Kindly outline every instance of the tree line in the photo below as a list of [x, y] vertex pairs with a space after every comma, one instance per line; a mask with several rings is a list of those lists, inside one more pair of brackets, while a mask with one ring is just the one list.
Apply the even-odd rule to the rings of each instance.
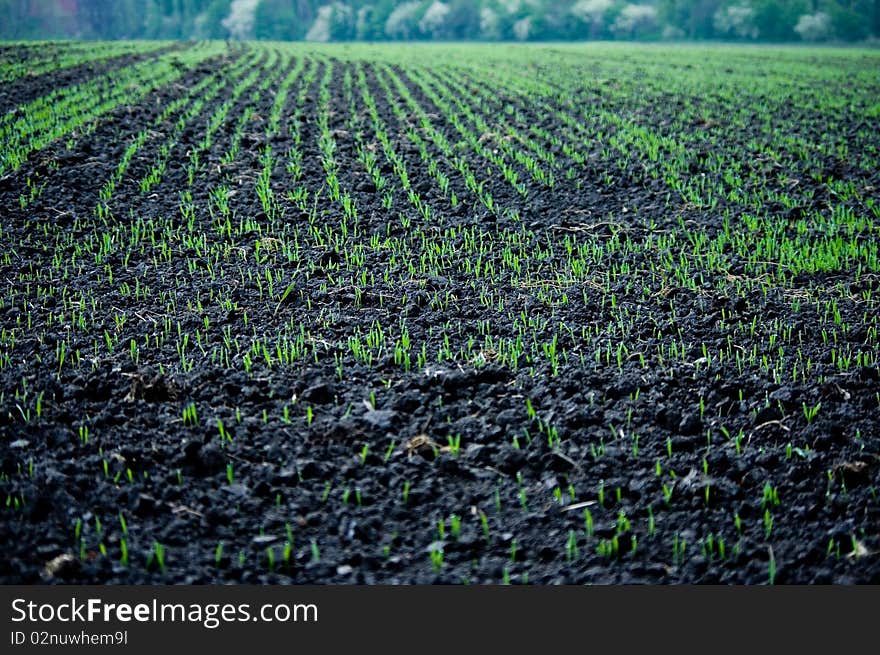
[[347, 1], [309, 0], [0, 0], [0, 39], [86, 38], [91, 39], [252, 39], [332, 41], [442, 40], [531, 41], [616, 39], [623, 40], [719, 40], [777, 42], [849, 42], [880, 38], [880, 0], [421, 0], [353, 0]]

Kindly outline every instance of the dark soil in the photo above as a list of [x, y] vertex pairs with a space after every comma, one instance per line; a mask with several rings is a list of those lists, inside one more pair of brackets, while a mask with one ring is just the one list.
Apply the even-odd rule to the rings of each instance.
[[[299, 236], [304, 260], [318, 263], [310, 277], [275, 252], [258, 264], [257, 232], [245, 234], [235, 244], [242, 254], [220, 263], [180, 241], [171, 259], [157, 261], [154, 249], [115, 247], [100, 265], [72, 266], [66, 280], [36, 274], [52, 269], [56, 248], [67, 257], [101, 225], [93, 210], [131, 137], [157, 118], [161, 109], [216, 68], [201, 67], [170, 88], [110, 114], [71, 150], [56, 142], [0, 182], [5, 291], [0, 329], [17, 334], [10, 359], [0, 370], [0, 488], [7, 500], [0, 526], [2, 583], [501, 583], [736, 583], [880, 583], [880, 371], [872, 364], [839, 373], [830, 350], [866, 347], [865, 311], [876, 313], [877, 275], [803, 274], [794, 287], [764, 290], [735, 282], [748, 276], [733, 260], [727, 277], [707, 270], [696, 292], [645, 276], [617, 277], [610, 291], [589, 283], [572, 284], [564, 304], [510, 278], [499, 242], [492, 264], [501, 272], [491, 285], [453, 265], [435, 275], [412, 275], [406, 285], [383, 249], [364, 249], [365, 263], [350, 268], [343, 253], [310, 241], [308, 218], [286, 195], [291, 183], [285, 165], [298, 80], [291, 89], [271, 148], [278, 158], [271, 183], [285, 215], [284, 237]], [[346, 63], [326, 59], [307, 92], [302, 133], [303, 183], [313, 195], [324, 188], [316, 119], [322, 68], [332, 61], [331, 107], [340, 182], [357, 203], [363, 242], [373, 234], [403, 238], [419, 253], [424, 235], [463, 250], [466, 227], [488, 235], [519, 232], [534, 253], [569, 234], [603, 245], [699, 225], [708, 235], [721, 231], [721, 212], [666, 208], [668, 188], [640, 167], [622, 169], [599, 141], [580, 174], [581, 188], [562, 180], [552, 190], [532, 182], [524, 165], [513, 166], [530, 191], [525, 199], [472, 153], [467, 155], [500, 206], [518, 209], [521, 221], [488, 213], [434, 146], [432, 152], [460, 200], [454, 207], [433, 181], [368, 65], [367, 79], [387, 129], [418, 191], [435, 211], [435, 223], [423, 225], [400, 190], [388, 211], [359, 162], [342, 83]], [[218, 239], [208, 207], [212, 190], [227, 184], [235, 217], [267, 221], [254, 190], [275, 84], [254, 101], [249, 89], [234, 102], [190, 191], [196, 214], [195, 233]], [[232, 83], [185, 128], [159, 185], [145, 195], [138, 187], [177, 118], [151, 133], [110, 202], [114, 224], [178, 216], [188, 154], [197, 148], [215, 108], [231, 97]], [[823, 385], [772, 379], [760, 366], [701, 360], [701, 343], [717, 353], [728, 341], [727, 323], [758, 324], [754, 339], [737, 344], [745, 352], [765, 345], [775, 318], [801, 336], [799, 347], [826, 376]], [[496, 337], [516, 339], [510, 315], [538, 319], [537, 343], [562, 324], [577, 328], [557, 344], [572, 355], [555, 371], [543, 356], [514, 368], [498, 363], [488, 346], [474, 360], [436, 361], [446, 336], [456, 351], [488, 320]], [[257, 355], [249, 374], [238, 360], [228, 367], [189, 345], [194, 368], [184, 371], [174, 344], [178, 329], [192, 334], [211, 325], [210, 344], [274, 336], [302, 321], [317, 355], [270, 367]], [[387, 350], [369, 366], [352, 358], [347, 339], [378, 324], [393, 331], [404, 318], [413, 344], [427, 344], [428, 366], [405, 371]], [[19, 82], [0, 92], [0, 109], [133, 60], [126, 57]], [[623, 360], [582, 344], [578, 330], [608, 328], [611, 297], [633, 317]], [[793, 317], [792, 296], [819, 297], [840, 285], [852, 289], [839, 304], [841, 322], [851, 327], [835, 344], [822, 340], [830, 325], [814, 304]], [[61, 303], [84, 292], [100, 300], [88, 333], [77, 330]], [[451, 144], [461, 136], [402, 69], [397, 72]], [[281, 302], [266, 300], [265, 269], [279, 268], [296, 289]], [[249, 105], [255, 109], [234, 162], [222, 163], [239, 116]], [[615, 264], [645, 272], [663, 253], [621, 252]], [[56, 346], [69, 336], [83, 361], [59, 369]], [[343, 215], [323, 190], [318, 219], [339, 229]], [[18, 198], [32, 175], [47, 183], [40, 197], [21, 210]], [[362, 294], [330, 280], [358, 276], [363, 269], [376, 273]], [[659, 363], [656, 349], [672, 339], [687, 352], [685, 359]], [[150, 287], [148, 298], [119, 294], [122, 283]], [[553, 122], [524, 105], [523, 116], [549, 130]], [[561, 248], [546, 256], [545, 271], [563, 269]], [[354, 98], [369, 142], [372, 129], [358, 93]], [[137, 364], [129, 354], [132, 339], [144, 350]], [[112, 354], [103, 346], [105, 330], [117, 339]], [[173, 326], [171, 339], [157, 342], [167, 319]], [[197, 409], [197, 424], [182, 417], [191, 402]], [[867, 183], [870, 172], [838, 171]], [[402, 228], [398, 213], [411, 215], [413, 228]], [[296, 62], [263, 74], [282, 77]], [[620, 207], [640, 208], [621, 223]], [[803, 407], [822, 406], [810, 422]], [[229, 295], [233, 308], [211, 300]], [[161, 566], [153, 544], [164, 547]], [[858, 302], [867, 289], [875, 300]]]
[[4, 84], [0, 88], [0, 113], [4, 114], [53, 91], [58, 88], [86, 82], [91, 78], [128, 66], [134, 63], [147, 60], [184, 47], [184, 44], [173, 44], [152, 51], [136, 54], [126, 54], [64, 68], [55, 71], [23, 77]]

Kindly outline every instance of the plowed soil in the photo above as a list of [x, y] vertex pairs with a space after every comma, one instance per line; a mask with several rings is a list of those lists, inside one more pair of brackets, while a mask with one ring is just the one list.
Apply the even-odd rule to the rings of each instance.
[[[711, 237], [724, 231], [725, 200], [711, 211], [669, 201], [669, 187], [642, 166], [621, 167], [602, 140], [580, 145], [583, 163], [574, 165], [560, 147], [547, 146], [577, 177], [540, 186], [521, 162], [511, 164], [529, 189], [523, 196], [473, 150], [458, 150], [507, 214], [487, 210], [402, 99], [400, 117], [379, 82], [384, 67], [333, 56], [308, 59], [317, 72], [301, 94], [302, 74], [291, 85], [275, 136], [265, 135], [279, 84], [299, 60], [251, 66], [272, 83], [255, 98], [258, 82], [235, 98], [233, 79], [194, 115], [171, 148], [161, 180], [144, 194], [140, 186], [174, 129], [177, 114], [154, 126], [163, 108], [211, 74], [231, 70], [246, 48], [187, 72], [179, 83], [105, 115], [90, 134], [53, 143], [0, 180], [4, 292], [0, 329], [16, 336], [0, 373], [0, 488], [6, 501], [0, 525], [2, 583], [614, 583], [880, 583], [880, 382], [875, 358], [841, 371], [836, 354], [876, 345], [878, 275], [868, 270], [803, 273], [786, 288], [750, 287], [745, 266], [732, 252], [724, 273], [707, 269], [693, 289], [649, 275], [664, 252], [613, 246], [692, 229]], [[340, 185], [356, 204], [359, 224], [347, 250], [313, 236], [312, 224], [343, 230], [343, 210], [329, 195], [320, 147], [321, 76], [331, 64], [329, 123]], [[414, 211], [379, 143], [356, 82], [361, 67], [391, 141], [415, 189], [435, 213], [429, 222]], [[128, 57], [16, 84], [16, 104], [135, 58]], [[778, 350], [770, 338], [780, 325], [789, 355], [798, 349], [816, 368], [809, 378], [771, 375], [760, 361]], [[453, 146], [462, 139], [455, 126], [402, 66], [391, 68]], [[108, 202], [110, 218], [96, 217], [100, 189], [113, 174], [133, 136], [154, 125]], [[594, 248], [596, 276], [573, 281], [556, 277], [566, 266], [565, 237]], [[414, 269], [379, 241], [398, 239], [418, 258], [432, 241], [448, 247], [430, 274]], [[281, 213], [267, 216], [255, 190], [265, 143], [276, 157], [270, 180]], [[396, 191], [390, 209], [358, 157], [357, 129]], [[498, 273], [479, 277], [455, 259], [476, 237], [494, 245], [482, 264]], [[219, 105], [231, 104], [191, 182], [186, 168]], [[756, 362], [717, 360], [734, 324], [756, 326], [734, 346], [745, 355], [759, 348]], [[354, 356], [350, 344], [380, 326], [389, 344], [369, 362]], [[458, 200], [452, 204], [405, 130], [419, 131]], [[827, 156], [828, 174], [880, 189], [880, 178]], [[493, 347], [522, 334], [535, 353], [511, 367]], [[232, 235], [222, 233], [212, 198], [220, 186], [228, 187]], [[522, 104], [522, 128], [561, 129], [545, 111]], [[302, 354], [285, 364], [275, 338], [294, 334], [303, 325]], [[815, 302], [829, 289], [839, 294], [839, 321], [829, 319]], [[600, 334], [618, 334], [609, 317], [631, 316], [623, 350]], [[394, 355], [404, 323], [413, 349], [408, 371]], [[508, 263], [513, 255], [532, 260], [533, 280], [517, 279]], [[292, 148], [302, 151], [302, 175], [295, 182], [286, 164]], [[158, 244], [168, 224], [181, 228], [165, 257]], [[673, 343], [684, 353], [674, 361], [657, 358], [658, 346]], [[644, 123], [659, 125], [678, 111], [671, 102]], [[114, 238], [99, 258], [91, 237], [104, 231]], [[837, 116], [836, 133], [857, 129], [856, 116]], [[305, 209], [286, 195], [299, 185], [310, 191]], [[44, 185], [39, 196], [22, 206], [29, 179]], [[604, 287], [603, 270], [632, 269]], [[300, 263], [282, 253], [297, 238]], [[518, 99], [497, 91], [497, 109]], [[195, 209], [189, 225], [180, 207], [189, 201]], [[694, 153], [692, 176], [708, 171]], [[799, 296], [807, 309], [794, 316], [790, 307]], [[525, 250], [510, 254], [511, 233]]]

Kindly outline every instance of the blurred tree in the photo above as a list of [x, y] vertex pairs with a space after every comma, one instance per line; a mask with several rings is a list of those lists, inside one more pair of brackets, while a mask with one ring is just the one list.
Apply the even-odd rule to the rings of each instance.
[[676, 26], [684, 31], [684, 27], [689, 17], [692, 0], [658, 0], [657, 4], [658, 16], [659, 20], [665, 24]]
[[266, 40], [294, 40], [303, 38], [305, 31], [297, 13], [294, 0], [263, 0], [256, 8], [254, 34], [255, 38]]
[[447, 19], [447, 23], [449, 34], [449, 38], [458, 40], [479, 37], [480, 31], [480, 9], [477, 3], [471, 2], [467, 0], [452, 0], [449, 4], [449, 13]]
[[629, 3], [624, 5], [611, 25], [612, 32], [619, 38], [629, 39], [644, 38], [651, 38], [656, 36], [658, 25], [658, 18], [656, 9], [652, 5]]
[[196, 18], [195, 30], [194, 36], [197, 38], [219, 39], [226, 38], [227, 34], [226, 30], [222, 26], [222, 21], [224, 17], [228, 15], [230, 10], [231, 0], [208, 0], [202, 11]]
[[[330, 39], [510, 39], [551, 40], [601, 38], [654, 38], [662, 32], [673, 38], [706, 39], [720, 38], [783, 41], [816, 37], [824, 23], [804, 16], [828, 15], [830, 37], [848, 41], [880, 36], [880, 0], [305, 0], [255, 0], [253, 37], [263, 39], [302, 40], [320, 18]], [[230, 15], [233, 0], [0, 0], [0, 39], [45, 38], [56, 36], [77, 36], [95, 38], [227, 38], [230, 30], [222, 24]]]
[[150, 39], [161, 38], [163, 32], [162, 13], [162, 9], [159, 5], [158, 0], [144, 0], [144, 20], [142, 37]]
[[868, 3], [855, 0], [837, 0], [828, 2], [823, 8], [830, 15], [834, 35], [839, 39], [846, 41], [854, 41], [866, 38], [870, 33], [871, 20], [866, 20], [869, 16], [869, 10]]
[[800, 16], [793, 30], [805, 41], [823, 41], [831, 38], [833, 34], [830, 16], [825, 12], [819, 10], [814, 13], [806, 14]]
[[790, 0], [786, 2], [780, 2], [776, 0], [751, 0], [751, 5], [754, 11], [754, 21], [758, 31], [758, 37], [762, 39], [776, 42], [789, 41], [797, 38], [794, 28], [800, 16], [809, 13], [811, 8], [807, 0]]
[[714, 16], [722, 5], [722, 0], [690, 0], [687, 2], [683, 2], [682, 5], [690, 5], [690, 10], [686, 12], [686, 16], [680, 25], [688, 37], [694, 39], [707, 39], [715, 37], [714, 24]]

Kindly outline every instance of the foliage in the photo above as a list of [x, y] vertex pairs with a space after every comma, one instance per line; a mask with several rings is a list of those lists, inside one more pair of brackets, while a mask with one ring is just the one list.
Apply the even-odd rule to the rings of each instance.
[[60, 37], [117, 39], [150, 38], [213, 38], [332, 41], [365, 40], [466, 40], [713, 39], [779, 41], [856, 40], [880, 36], [880, 0], [529, 0], [476, 0], [231, 0], [80, 0], [76, 3], [54, 0], [35, 3], [0, 0], [0, 39], [26, 39]]

